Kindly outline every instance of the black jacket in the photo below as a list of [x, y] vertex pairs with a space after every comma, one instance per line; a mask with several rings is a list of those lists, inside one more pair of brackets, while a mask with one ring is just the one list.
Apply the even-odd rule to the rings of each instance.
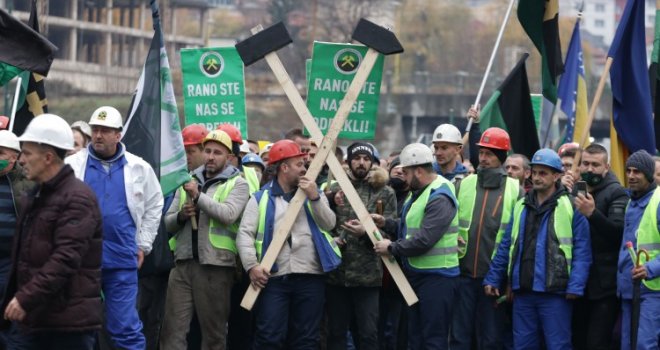
[[593, 262], [591, 266], [585, 294], [588, 299], [598, 299], [616, 294], [616, 280], [618, 255], [623, 233], [625, 209], [629, 200], [628, 195], [617, 179], [612, 173], [608, 172], [604, 179], [591, 193], [595, 201], [596, 209], [588, 219], [590, 228]]

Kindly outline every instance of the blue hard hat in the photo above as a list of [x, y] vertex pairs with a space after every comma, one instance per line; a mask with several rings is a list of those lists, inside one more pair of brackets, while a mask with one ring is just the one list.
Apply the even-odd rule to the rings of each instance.
[[262, 159], [257, 155], [253, 153], [248, 153], [242, 158], [241, 162], [243, 165], [250, 164], [257, 164], [261, 166], [262, 170], [265, 169], [265, 165]]
[[372, 147], [374, 154], [373, 152], [374, 162], [376, 163], [380, 163], [380, 155], [378, 149], [371, 143], [367, 143]]
[[561, 159], [557, 153], [553, 150], [548, 148], [538, 150], [533, 156], [530, 165], [543, 165], [551, 168], [559, 172], [563, 172], [563, 169]]

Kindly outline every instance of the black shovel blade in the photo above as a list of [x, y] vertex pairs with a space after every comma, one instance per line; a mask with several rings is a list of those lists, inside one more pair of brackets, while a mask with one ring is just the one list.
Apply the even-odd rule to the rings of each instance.
[[276, 51], [292, 42], [292, 40], [286, 28], [282, 22], [279, 22], [274, 25], [263, 30], [249, 38], [237, 43], [235, 46], [246, 67], [260, 60], [270, 53]]

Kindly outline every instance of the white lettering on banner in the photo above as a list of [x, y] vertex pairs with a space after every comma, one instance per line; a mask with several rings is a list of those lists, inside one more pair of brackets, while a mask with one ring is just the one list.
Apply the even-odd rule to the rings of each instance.
[[[369, 132], [369, 120], [346, 120], [343, 127], [342, 131], [346, 132], [365, 133]], [[332, 122], [333, 118], [319, 118], [315, 117], [314, 119], [316, 123], [321, 130], [326, 130]]]
[[220, 92], [220, 95], [241, 95], [240, 91], [239, 84], [238, 82], [234, 82], [232, 83], [220, 83], [218, 84]]
[[[341, 92], [346, 92], [351, 84], [351, 80], [329, 79], [316, 78], [314, 81], [314, 90], [320, 91]], [[365, 82], [365, 83], [360, 93], [373, 95], [376, 94], [375, 87], [376, 89], [376, 82]]]
[[191, 84], [187, 85], [188, 95], [189, 97], [206, 96], [213, 96], [217, 95], [217, 86], [211, 82], [207, 84]]
[[[334, 99], [324, 97], [320, 99], [320, 104], [319, 109], [322, 110], [336, 112], [340, 105], [341, 105], [341, 101]], [[357, 100], [353, 105], [350, 112], [353, 113], [364, 114], [365, 101]]]
[[223, 122], [208, 122], [204, 123], [201, 123], [199, 124], [205, 127], [209, 130], [216, 130], [218, 126], [219, 126], [222, 124], [231, 124], [238, 128], [240, 131], [240, 122], [229, 122], [231, 123]]
[[234, 102], [222, 102], [220, 105], [221, 110], [221, 114], [226, 115], [233, 115], [234, 113]]
[[218, 105], [215, 103], [199, 103], [194, 105], [196, 106], [195, 107], [196, 115], [201, 116], [213, 116], [218, 114]]

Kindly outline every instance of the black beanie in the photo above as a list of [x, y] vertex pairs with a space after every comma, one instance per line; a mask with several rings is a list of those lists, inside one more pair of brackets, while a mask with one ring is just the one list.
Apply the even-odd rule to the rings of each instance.
[[352, 144], [347, 148], [347, 160], [350, 164], [351, 160], [358, 154], [364, 154], [368, 155], [372, 162], [374, 161], [374, 152], [373, 148], [370, 144], [362, 142], [356, 142]]
[[401, 161], [399, 155], [392, 160], [392, 161], [389, 166], [389, 171], [391, 172], [393, 168], [400, 165]]
[[480, 147], [490, 150], [496, 156], [502, 165], [504, 165], [505, 162], [508, 155], [507, 152], [508, 151], [502, 150], [486, 147]]
[[626, 168], [632, 167], [636, 168], [643, 173], [649, 182], [654, 182], [655, 162], [649, 153], [644, 150], [640, 150], [630, 155], [626, 162]]

